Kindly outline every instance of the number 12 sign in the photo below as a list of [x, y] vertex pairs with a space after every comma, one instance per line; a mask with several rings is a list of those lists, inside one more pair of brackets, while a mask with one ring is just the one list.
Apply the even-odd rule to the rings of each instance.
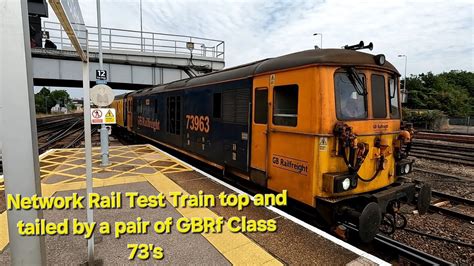
[[107, 80], [107, 71], [105, 70], [96, 70], [96, 80]]

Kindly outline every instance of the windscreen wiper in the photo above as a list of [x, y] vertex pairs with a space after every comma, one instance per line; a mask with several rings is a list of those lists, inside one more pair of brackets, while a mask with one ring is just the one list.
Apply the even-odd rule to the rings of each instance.
[[367, 95], [367, 90], [363, 81], [357, 73], [354, 67], [348, 67], [346, 68], [348, 76], [348, 77], [351, 82], [359, 95], [363, 96]]

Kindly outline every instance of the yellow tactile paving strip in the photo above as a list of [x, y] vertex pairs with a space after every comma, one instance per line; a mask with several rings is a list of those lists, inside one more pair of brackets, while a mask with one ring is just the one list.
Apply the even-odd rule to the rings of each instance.
[[[165, 175], [171, 173], [194, 171], [170, 157], [151, 145], [134, 145], [130, 146], [110, 147], [110, 159], [111, 165], [107, 167], [100, 167], [100, 148], [93, 148], [93, 181], [94, 187], [99, 187], [148, 181], [152, 185], [159, 191], [165, 194], [176, 191], [189, 194]], [[52, 150], [40, 157], [42, 192], [43, 196], [52, 196], [55, 192], [81, 189], [85, 189], [84, 149], [63, 149], [59, 150]], [[232, 233], [225, 228], [221, 234], [202, 234], [211, 244], [233, 264], [270, 264], [281, 265], [281, 263], [270, 254], [242, 233]], [[206, 208], [177, 208], [177, 211], [186, 217], [217, 217], [217, 214]], [[7, 212], [5, 211], [0, 216], [0, 250], [4, 249], [8, 243]], [[0, 189], [4, 189], [3, 184]]]

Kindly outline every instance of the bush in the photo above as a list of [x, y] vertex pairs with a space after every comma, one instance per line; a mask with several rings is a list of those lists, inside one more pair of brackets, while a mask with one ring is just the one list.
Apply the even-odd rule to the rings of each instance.
[[447, 124], [447, 116], [441, 111], [437, 110], [417, 109], [413, 109], [403, 108], [402, 110], [403, 116], [403, 120], [407, 122], [413, 123], [415, 128], [420, 128], [432, 130], [436, 130], [443, 129]]

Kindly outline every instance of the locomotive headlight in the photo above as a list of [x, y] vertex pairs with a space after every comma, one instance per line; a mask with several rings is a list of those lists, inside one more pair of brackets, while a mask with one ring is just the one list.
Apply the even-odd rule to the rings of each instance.
[[404, 167], [404, 173], [406, 174], [410, 173], [411, 169], [411, 168], [410, 164], [406, 164]]
[[374, 57], [376, 64], [381, 66], [385, 64], [386, 60], [385, 61], [385, 56], [382, 54], [378, 54], [380, 55], [377, 55]]
[[344, 190], [348, 190], [350, 188], [351, 182], [349, 178], [345, 178], [342, 183], [342, 186]]
[[413, 162], [406, 159], [404, 159], [397, 163], [396, 168], [396, 174], [399, 175], [404, 175], [408, 174], [413, 171]]

